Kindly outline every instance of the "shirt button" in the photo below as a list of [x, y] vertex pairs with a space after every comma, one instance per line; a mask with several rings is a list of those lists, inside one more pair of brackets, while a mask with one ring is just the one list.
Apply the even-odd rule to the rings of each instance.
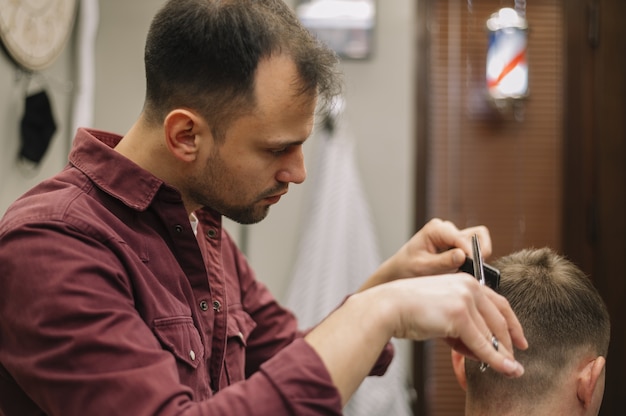
[[199, 305], [200, 305], [200, 309], [203, 311], [207, 311], [209, 307], [208, 304], [209, 303], [205, 300], [204, 300], [202, 301], [201, 301]]
[[194, 361], [195, 361], [196, 355], [194, 351], [192, 350], [190, 350], [189, 355], [191, 360]]
[[214, 229], [209, 229], [206, 233], [207, 237], [212, 239], [216, 237], [217, 235], [217, 231]]
[[219, 312], [221, 308], [221, 303], [219, 301], [215, 300], [214, 302], [213, 300], [213, 307], [214, 311]]
[[177, 233], [182, 233], [183, 231], [183, 226], [178, 224], [174, 226], [174, 228]]

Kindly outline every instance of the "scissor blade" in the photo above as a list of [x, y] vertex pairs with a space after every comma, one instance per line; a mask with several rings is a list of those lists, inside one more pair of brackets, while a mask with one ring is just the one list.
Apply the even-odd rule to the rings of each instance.
[[483, 265], [483, 261], [480, 249], [478, 238], [476, 234], [472, 235], [473, 255], [473, 261], [474, 275], [479, 281], [483, 286], [485, 283], [484, 270]]

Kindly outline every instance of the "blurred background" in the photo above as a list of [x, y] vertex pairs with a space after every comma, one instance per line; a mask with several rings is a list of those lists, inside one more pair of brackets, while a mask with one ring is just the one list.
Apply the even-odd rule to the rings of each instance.
[[[625, 262], [626, 130], [626, 33], [622, 24], [626, 11], [626, 2], [619, 0], [386, 0], [371, 1], [374, 13], [365, 23], [344, 22], [334, 46], [342, 51], [341, 67], [345, 78], [344, 108], [339, 122], [349, 126], [349, 136], [354, 139], [353, 154], [378, 255], [386, 259], [431, 217], [449, 219], [461, 227], [483, 224], [491, 229], [495, 257], [526, 247], [551, 246], [574, 261], [591, 276], [609, 306], [613, 327], [602, 415], [622, 414], [626, 406], [626, 385], [620, 381], [626, 370], [624, 324], [619, 318], [626, 312]], [[0, 214], [27, 189], [64, 167], [76, 126], [89, 126], [124, 134], [140, 113], [144, 95], [143, 45], [150, 20], [163, 1], [79, 0], [67, 43], [48, 67], [26, 72], [6, 53], [0, 53]], [[292, 188], [263, 223], [245, 227], [228, 222], [227, 226], [248, 257], [258, 276], [279, 299], [287, 299], [308, 212], [314, 180]], [[463, 395], [450, 370], [449, 348], [436, 342], [400, 345], [400, 353], [410, 388], [410, 406], [415, 415], [462, 415]], [[496, 100], [489, 95], [485, 75], [491, 36], [485, 22], [504, 6], [522, 11], [527, 23], [525, 56], [528, 89], [522, 97]], [[40, 162], [25, 164], [17, 160], [21, 149], [20, 124], [28, 95], [46, 89], [57, 128]], [[316, 155], [325, 141], [316, 137], [305, 144], [305, 154]], [[309, 177], [317, 177], [317, 165], [308, 162]], [[305, 1], [286, 1], [299, 11]]]

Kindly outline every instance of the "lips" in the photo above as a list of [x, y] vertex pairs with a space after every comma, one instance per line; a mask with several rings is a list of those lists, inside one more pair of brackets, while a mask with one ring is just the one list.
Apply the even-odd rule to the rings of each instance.
[[283, 195], [287, 193], [287, 191], [285, 191], [278, 194], [264, 198], [264, 200], [271, 204], [275, 204], [276, 203], [280, 200]]
[[263, 199], [270, 204], [274, 204], [278, 202], [280, 200], [281, 196], [282, 195], [278, 195], [276, 196], [270, 197]]

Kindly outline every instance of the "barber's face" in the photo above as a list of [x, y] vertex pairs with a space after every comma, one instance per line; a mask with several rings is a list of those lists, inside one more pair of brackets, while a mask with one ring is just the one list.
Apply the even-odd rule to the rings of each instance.
[[278, 202], [281, 196], [287, 192], [289, 183], [302, 183], [306, 177], [302, 147], [312, 130], [316, 101], [314, 97], [297, 95], [293, 80], [297, 78], [294, 64], [286, 57], [276, 56], [269, 59], [261, 61], [257, 70], [256, 81], [257, 107], [253, 112], [234, 121], [227, 130], [223, 141], [207, 148], [202, 158], [201, 166], [188, 184], [189, 195], [195, 203], [211, 208], [239, 223], [247, 224], [259, 222], [267, 215], [270, 206]]

